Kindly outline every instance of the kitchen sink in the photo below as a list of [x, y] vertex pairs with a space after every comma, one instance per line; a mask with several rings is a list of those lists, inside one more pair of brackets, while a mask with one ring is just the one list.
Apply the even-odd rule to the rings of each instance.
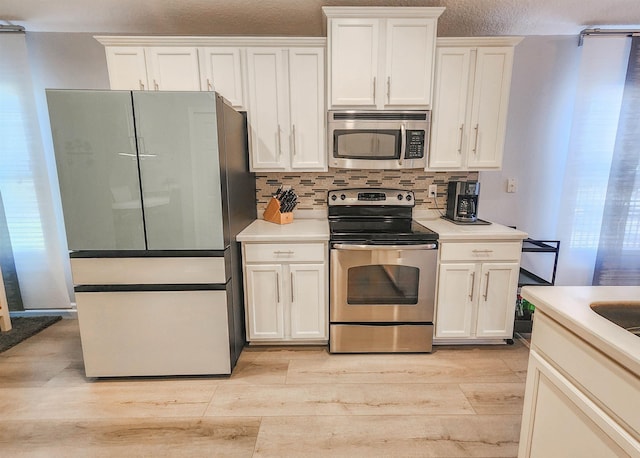
[[596, 313], [617, 325], [634, 334], [640, 337], [640, 301], [612, 301], [610, 302], [597, 302], [590, 304], [591, 309]]

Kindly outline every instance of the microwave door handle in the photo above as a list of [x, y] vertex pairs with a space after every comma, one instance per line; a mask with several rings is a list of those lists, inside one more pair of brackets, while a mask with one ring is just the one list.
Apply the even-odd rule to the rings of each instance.
[[405, 153], [406, 144], [405, 143], [406, 132], [405, 123], [401, 124], [401, 144], [399, 161], [399, 165], [402, 166]]

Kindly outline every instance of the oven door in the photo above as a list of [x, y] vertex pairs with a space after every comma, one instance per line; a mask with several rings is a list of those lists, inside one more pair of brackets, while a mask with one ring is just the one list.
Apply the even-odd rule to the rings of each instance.
[[356, 245], [334, 243], [331, 250], [331, 283], [330, 318], [332, 323], [399, 323], [432, 322], [434, 314], [435, 288], [437, 261], [437, 244], [411, 245]]

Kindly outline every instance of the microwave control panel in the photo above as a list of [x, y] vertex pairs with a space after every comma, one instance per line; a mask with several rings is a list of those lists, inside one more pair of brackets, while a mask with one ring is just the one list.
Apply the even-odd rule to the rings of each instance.
[[424, 157], [425, 137], [425, 130], [406, 130], [406, 145], [405, 159], [415, 159]]

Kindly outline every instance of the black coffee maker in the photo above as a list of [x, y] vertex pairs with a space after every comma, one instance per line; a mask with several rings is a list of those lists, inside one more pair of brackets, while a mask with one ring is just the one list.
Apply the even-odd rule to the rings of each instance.
[[477, 221], [478, 199], [480, 183], [476, 181], [449, 181], [448, 187], [446, 217], [454, 221], [471, 223]]

